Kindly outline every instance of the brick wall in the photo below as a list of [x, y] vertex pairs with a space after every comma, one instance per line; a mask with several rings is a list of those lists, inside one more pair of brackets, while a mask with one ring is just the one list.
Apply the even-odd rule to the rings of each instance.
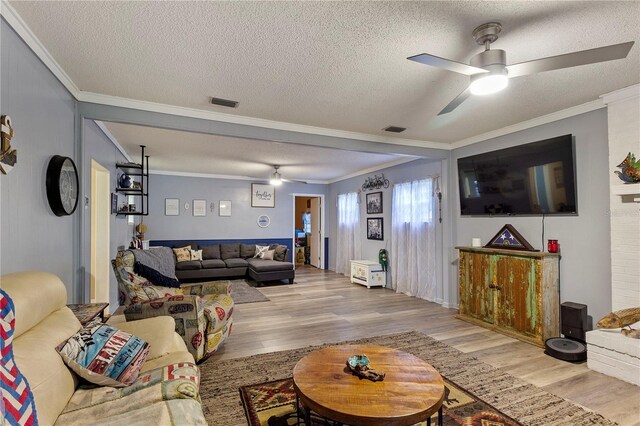
[[622, 186], [622, 182], [613, 172], [630, 151], [640, 158], [640, 84], [603, 96], [603, 100], [607, 104], [608, 112], [609, 164], [612, 172], [610, 176], [611, 193], [610, 198], [611, 243], [612, 289], [612, 311], [640, 305], [640, 184], [636, 184], [638, 192], [633, 195], [622, 196], [614, 194], [616, 187]]

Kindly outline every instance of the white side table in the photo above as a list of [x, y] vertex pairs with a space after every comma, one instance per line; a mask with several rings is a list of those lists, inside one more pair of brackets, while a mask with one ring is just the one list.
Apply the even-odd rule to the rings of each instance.
[[386, 284], [386, 272], [382, 270], [382, 266], [378, 262], [366, 260], [351, 260], [351, 270], [350, 277], [351, 283], [355, 283], [363, 285], [368, 288], [376, 286], [384, 287]]

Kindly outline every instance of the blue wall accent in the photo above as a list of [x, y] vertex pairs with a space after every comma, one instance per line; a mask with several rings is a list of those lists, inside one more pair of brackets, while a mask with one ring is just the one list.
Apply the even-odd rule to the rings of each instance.
[[186, 245], [194, 243], [203, 246], [219, 244], [231, 244], [235, 243], [242, 244], [250, 244], [263, 245], [278, 244], [287, 246], [288, 250], [286, 258], [286, 261], [291, 261], [293, 254], [293, 246], [291, 238], [272, 238], [268, 239], [231, 239], [209, 240], [149, 240], [149, 246], [164, 246], [173, 247], [177, 245]]
[[329, 238], [327, 237], [325, 237], [324, 242], [324, 251], [325, 255], [324, 258], [324, 268], [325, 270], [329, 269]]

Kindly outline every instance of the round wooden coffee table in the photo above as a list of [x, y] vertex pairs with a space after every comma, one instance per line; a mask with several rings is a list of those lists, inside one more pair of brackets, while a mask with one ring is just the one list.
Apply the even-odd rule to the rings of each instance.
[[[385, 347], [369, 345], [342, 345], [327, 348], [313, 352], [299, 361], [293, 370], [294, 388], [297, 396], [304, 407], [304, 418], [309, 425], [309, 409], [321, 416], [340, 423], [357, 426], [362, 425], [408, 426], [425, 420], [429, 423], [432, 415], [438, 411], [438, 424], [442, 421], [441, 407], [443, 402], [445, 389], [442, 377], [432, 366], [411, 354]], [[374, 382], [354, 376], [346, 365], [347, 358], [356, 354], [363, 354], [369, 357], [372, 368], [386, 373], [385, 379], [380, 382]]]

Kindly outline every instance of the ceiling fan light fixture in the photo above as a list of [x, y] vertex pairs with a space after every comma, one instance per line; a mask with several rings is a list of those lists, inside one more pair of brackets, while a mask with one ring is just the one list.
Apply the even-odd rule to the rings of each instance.
[[278, 186], [282, 184], [282, 181], [281, 176], [277, 171], [272, 174], [269, 182], [271, 185]]
[[503, 74], [492, 74], [476, 79], [470, 84], [469, 89], [473, 95], [486, 95], [493, 94], [505, 89], [508, 85], [508, 77]]

